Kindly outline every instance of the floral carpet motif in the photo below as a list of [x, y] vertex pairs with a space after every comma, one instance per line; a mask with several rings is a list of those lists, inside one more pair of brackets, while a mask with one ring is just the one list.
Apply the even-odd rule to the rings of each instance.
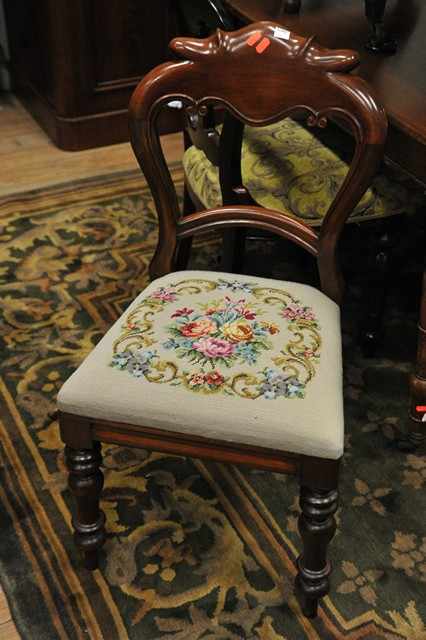
[[[293, 594], [294, 561], [299, 553], [297, 483], [290, 477], [134, 449], [104, 446], [105, 487], [101, 504], [107, 516], [108, 539], [99, 570], [91, 573], [81, 569], [72, 541], [69, 495], [56, 415], [56, 394], [61, 385], [148, 282], [147, 268], [156, 242], [156, 216], [150, 193], [139, 174], [24, 196], [1, 205], [0, 283], [2, 320], [0, 454], [0, 580], [22, 638], [34, 640], [78, 639], [115, 640], [332, 640], [349, 639], [426, 640], [426, 460], [420, 450], [402, 454], [395, 445], [395, 433], [404, 427], [407, 410], [407, 379], [415, 353], [416, 311], [407, 311], [402, 295], [408, 287], [402, 282], [387, 311], [385, 339], [377, 358], [363, 359], [354, 338], [362, 311], [357, 282], [351, 287], [344, 318], [346, 448], [341, 481], [341, 505], [337, 514], [338, 528], [331, 550], [334, 568], [332, 589], [315, 621], [304, 620]], [[170, 314], [166, 331], [170, 354], [183, 350], [182, 363], [187, 361], [190, 344], [201, 343], [195, 350], [205, 371], [202, 385], [215, 386], [220, 345], [202, 343], [213, 323], [220, 324], [218, 306], [213, 314], [186, 303]], [[225, 289], [208, 303], [220, 299], [219, 309], [237, 301], [238, 314], [217, 337], [234, 345], [234, 353], [263, 318], [252, 304], [246, 305], [248, 292]], [[220, 245], [211, 238], [194, 247], [192, 269], [214, 268]], [[300, 308], [289, 301], [285, 318], [266, 328], [261, 340], [279, 340], [286, 323], [299, 322]], [[280, 247], [274, 275], [286, 279], [290, 267], [297, 277], [305, 268]], [[270, 247], [264, 242], [251, 245], [248, 263], [265, 263]], [[268, 347], [237, 351], [240, 362], [261, 355]], [[174, 179], [181, 185], [181, 173], [176, 169]]]
[[[220, 392], [248, 399], [304, 398], [306, 385], [315, 374], [315, 364], [319, 362], [321, 341], [318, 324], [312, 309], [303, 305], [284, 289], [262, 287], [254, 283], [220, 278], [216, 281], [197, 279], [182, 279], [178, 282], [159, 288], [144, 298], [128, 316], [123, 326], [123, 333], [115, 343], [111, 365], [140, 379], [162, 384], [182, 385], [193, 392], [210, 393]], [[288, 325], [289, 342], [283, 345], [280, 333], [284, 323]], [[280, 340], [281, 347], [278, 352], [270, 340], [276, 334]], [[214, 299], [208, 296], [234, 291], [238, 296], [223, 295]], [[180, 306], [183, 300], [195, 307]], [[175, 359], [167, 358], [165, 351], [171, 352]], [[169, 323], [164, 327], [164, 309]], [[259, 370], [258, 360], [264, 361], [263, 369]], [[184, 360], [183, 369], [177, 360]], [[273, 313], [274, 322], [268, 319]], [[157, 352], [162, 346], [163, 354]]]

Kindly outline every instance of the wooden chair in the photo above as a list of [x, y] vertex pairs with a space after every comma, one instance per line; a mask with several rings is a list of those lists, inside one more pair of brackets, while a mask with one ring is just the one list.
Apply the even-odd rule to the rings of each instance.
[[[264, 23], [231, 33], [219, 32], [206, 40], [177, 39], [171, 44], [184, 61], [167, 63], [153, 70], [136, 88], [130, 104], [131, 142], [152, 191], [158, 212], [159, 240], [149, 271], [154, 281], [141, 293], [61, 389], [58, 400], [61, 435], [65, 443], [70, 488], [78, 504], [73, 520], [75, 541], [89, 570], [97, 567], [97, 554], [105, 539], [105, 518], [98, 506], [102, 488], [101, 441], [236, 464], [245, 464], [275, 472], [298, 475], [301, 487], [299, 528], [303, 543], [296, 582], [305, 615], [316, 616], [318, 600], [328, 592], [330, 569], [326, 548], [334, 535], [339, 463], [343, 452], [342, 366], [339, 309], [344, 287], [336, 255], [338, 239], [347, 217], [365, 191], [381, 159], [387, 126], [385, 114], [361, 79], [345, 73], [358, 59], [352, 51], [328, 51], [293, 33], [287, 40], [273, 37], [275, 24]], [[329, 117], [339, 117], [353, 130], [357, 145], [350, 171], [318, 231], [287, 215], [259, 207], [235, 205], [180, 216], [177, 196], [161, 150], [156, 124], [160, 109], [172, 99], [183, 100], [187, 108], [203, 113], [209, 104], [221, 104], [247, 125], [262, 125], [290, 115], [304, 116], [312, 126], [323, 126]], [[197, 233], [236, 228], [260, 228], [292, 241], [317, 258], [322, 291], [303, 284], [220, 273], [192, 271], [174, 272], [180, 244]], [[270, 41], [259, 65], [257, 51], [250, 45], [258, 31]]]

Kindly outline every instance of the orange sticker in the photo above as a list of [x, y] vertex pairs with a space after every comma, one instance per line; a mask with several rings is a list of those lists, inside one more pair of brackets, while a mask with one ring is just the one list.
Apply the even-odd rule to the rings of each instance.
[[264, 37], [258, 45], [257, 44], [256, 50], [258, 54], [261, 54], [270, 46], [271, 42], [268, 38]]
[[262, 36], [262, 34], [260, 31], [256, 31], [250, 35], [247, 41], [247, 43], [249, 46], [253, 46], [259, 41]]

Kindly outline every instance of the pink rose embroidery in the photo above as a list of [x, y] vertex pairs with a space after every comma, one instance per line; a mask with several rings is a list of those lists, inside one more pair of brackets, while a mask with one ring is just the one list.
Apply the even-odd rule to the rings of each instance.
[[311, 309], [304, 308], [305, 309], [302, 309], [301, 315], [300, 317], [305, 320], [314, 320], [316, 319], [314, 314]]
[[234, 345], [222, 339], [212, 338], [203, 338], [193, 344], [193, 348], [202, 353], [208, 358], [223, 357], [229, 356], [234, 350]]
[[315, 316], [312, 310], [301, 307], [295, 303], [290, 303], [284, 310], [282, 313], [282, 316], [290, 320], [301, 319], [311, 321], [315, 321]]
[[173, 290], [164, 288], [161, 288], [151, 294], [151, 297], [157, 299], [168, 302], [172, 302], [176, 300], [176, 294]]

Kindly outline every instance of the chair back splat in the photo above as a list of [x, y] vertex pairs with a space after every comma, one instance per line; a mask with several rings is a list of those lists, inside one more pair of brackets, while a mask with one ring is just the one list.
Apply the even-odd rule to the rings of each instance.
[[[180, 214], [177, 197], [160, 146], [156, 123], [161, 108], [170, 100], [180, 99], [188, 110], [203, 116], [211, 105], [221, 105], [243, 124], [261, 126], [274, 123], [288, 116], [306, 119], [307, 126], [325, 128], [330, 118], [352, 131], [356, 145], [351, 165], [345, 180], [328, 210], [316, 240], [310, 242], [310, 249], [318, 258], [318, 266], [323, 292], [339, 303], [343, 293], [343, 283], [338, 267], [336, 253], [337, 240], [346, 220], [366, 190], [382, 159], [387, 130], [386, 115], [363, 80], [349, 73], [360, 63], [358, 53], [348, 50], [328, 50], [316, 44], [313, 37], [307, 38], [296, 35], [271, 22], [260, 22], [234, 32], [220, 31], [206, 39], [175, 38], [169, 46], [183, 61], [165, 63], [148, 74], [136, 88], [130, 104], [130, 122], [132, 146], [153, 193], [159, 217], [159, 242], [150, 273], [155, 277], [171, 271], [178, 239]], [[249, 226], [241, 219], [235, 220], [228, 214], [227, 220], [209, 220], [210, 227]], [[230, 191], [238, 185], [226, 184], [225, 188]], [[238, 131], [234, 136], [241, 141]]]

